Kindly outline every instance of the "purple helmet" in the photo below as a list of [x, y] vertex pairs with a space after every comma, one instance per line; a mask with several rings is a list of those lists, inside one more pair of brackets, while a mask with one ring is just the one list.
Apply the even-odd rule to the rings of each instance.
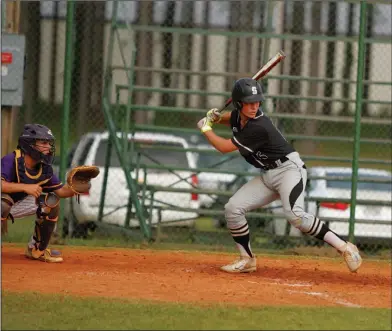
[[[51, 165], [53, 161], [55, 154], [55, 138], [49, 128], [43, 125], [39, 124], [25, 124], [23, 131], [18, 140], [18, 144], [17, 148], [19, 148], [26, 154], [30, 156], [35, 160], [46, 164]], [[41, 140], [48, 141], [51, 147], [48, 155], [43, 154], [43, 153], [36, 149], [36, 140]]]

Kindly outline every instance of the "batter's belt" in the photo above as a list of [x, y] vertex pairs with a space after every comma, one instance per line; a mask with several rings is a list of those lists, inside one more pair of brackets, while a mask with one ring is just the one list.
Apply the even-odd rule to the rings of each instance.
[[[264, 163], [263, 161], [264, 167], [260, 167], [264, 170], [270, 170], [274, 169], [278, 167], [290, 159], [286, 156], [281, 157], [281, 158], [270, 163]], [[304, 168], [306, 169], [306, 167], [304, 164], [303, 167]]]

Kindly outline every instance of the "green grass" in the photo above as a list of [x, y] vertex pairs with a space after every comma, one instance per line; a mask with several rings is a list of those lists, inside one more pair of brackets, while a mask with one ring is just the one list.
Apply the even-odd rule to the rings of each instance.
[[21, 329], [26, 330], [126, 330], [137, 329], [172, 330], [176, 329], [189, 330], [264, 330], [268, 329], [289, 330], [387, 330], [391, 329], [391, 311], [387, 309], [379, 309], [311, 307], [255, 307], [249, 308], [221, 305], [197, 306], [189, 304], [162, 303], [128, 300], [119, 300], [104, 298], [78, 298], [61, 295], [42, 295], [38, 293], [26, 293], [20, 294], [8, 292], [3, 292], [2, 301], [2, 329], [13, 330]]
[[[212, 219], [208, 217], [200, 217], [196, 222], [195, 229], [181, 228], [164, 228], [162, 240], [149, 243], [145, 241], [140, 230], [134, 230], [131, 236], [119, 227], [105, 227], [91, 234], [89, 239], [66, 238], [54, 243], [55, 248], [62, 245], [84, 247], [114, 247], [136, 249], [175, 250], [201, 251], [237, 253], [237, 250], [230, 235], [226, 229], [216, 228], [213, 224]], [[278, 242], [272, 242], [273, 236], [264, 233], [264, 231], [256, 228], [252, 232], [252, 245], [253, 251], [257, 254], [288, 255], [327, 256], [333, 256], [333, 250], [329, 246], [325, 244], [323, 249], [316, 249], [311, 246], [307, 247], [297, 241], [289, 242], [289, 238], [283, 238]], [[17, 219], [13, 225], [9, 220], [9, 229], [8, 234], [2, 236], [2, 243], [9, 243], [16, 244], [21, 246], [26, 245], [32, 234], [34, 225], [34, 217], [27, 217], [22, 219]], [[362, 253], [368, 259], [386, 260], [391, 261], [391, 251], [388, 247], [381, 248], [377, 248], [373, 246], [368, 246]]]

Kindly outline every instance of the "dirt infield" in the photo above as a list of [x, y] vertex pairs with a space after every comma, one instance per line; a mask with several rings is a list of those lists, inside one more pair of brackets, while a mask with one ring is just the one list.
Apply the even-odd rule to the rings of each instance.
[[357, 274], [350, 274], [343, 261], [335, 259], [313, 259], [266, 256], [258, 256], [258, 271], [251, 274], [227, 274], [220, 271], [219, 266], [233, 260], [234, 255], [196, 252], [117, 249], [91, 249], [62, 247], [65, 260], [62, 264], [50, 264], [26, 259], [23, 254], [23, 248], [10, 245], [2, 245], [2, 290], [18, 292], [27, 291], [35, 291], [45, 293], [56, 293], [80, 296], [97, 296], [142, 299], [171, 302], [185, 302], [202, 304], [223, 303], [252, 306], [257, 305], [304, 305], [362, 307], [391, 307], [391, 264], [386, 262], [365, 261]]

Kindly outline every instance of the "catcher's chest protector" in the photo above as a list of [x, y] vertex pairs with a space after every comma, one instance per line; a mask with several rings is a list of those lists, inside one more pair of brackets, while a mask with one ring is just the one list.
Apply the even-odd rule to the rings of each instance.
[[40, 164], [40, 169], [36, 175], [30, 175], [26, 169], [24, 157], [21, 155], [21, 151], [17, 149], [14, 153], [15, 153], [15, 162], [17, 182], [27, 184], [39, 184], [41, 185], [47, 182], [51, 179], [53, 175], [53, 171], [52, 167], [45, 164]]

